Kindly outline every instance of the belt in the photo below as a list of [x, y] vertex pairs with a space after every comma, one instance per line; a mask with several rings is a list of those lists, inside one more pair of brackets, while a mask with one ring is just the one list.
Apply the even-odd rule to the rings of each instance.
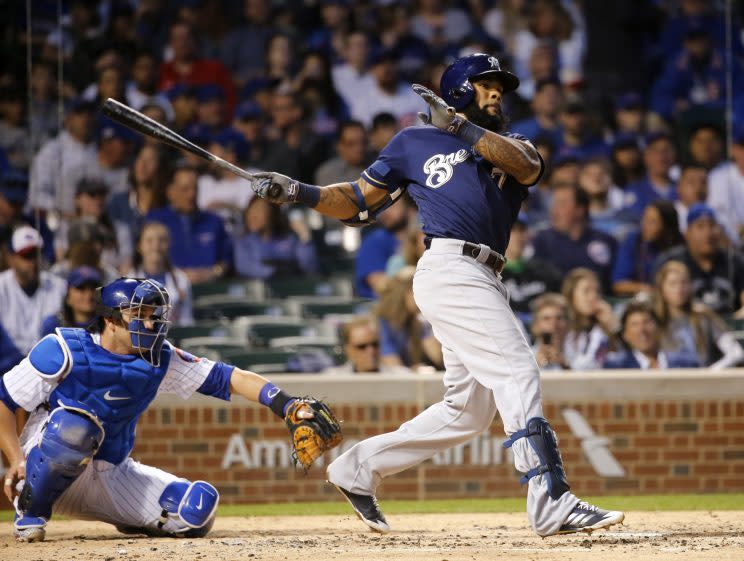
[[[496, 274], [501, 274], [507, 259], [499, 253], [491, 249], [485, 245], [480, 245], [465, 241], [466, 242], [462, 242], [461, 254], [470, 257], [492, 269]], [[424, 237], [424, 244], [427, 250], [431, 247], [433, 237]], [[487, 254], [482, 255], [483, 251]]]

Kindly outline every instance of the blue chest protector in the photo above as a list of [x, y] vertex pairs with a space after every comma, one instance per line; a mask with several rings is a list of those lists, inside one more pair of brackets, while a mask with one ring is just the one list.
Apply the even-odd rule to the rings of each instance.
[[94, 412], [105, 430], [105, 438], [94, 458], [117, 464], [126, 459], [134, 446], [136, 422], [153, 400], [168, 369], [172, 352], [170, 345], [164, 345], [161, 352], [160, 367], [155, 367], [137, 355], [119, 355], [108, 352], [94, 342], [90, 334], [84, 330], [73, 328], [59, 328], [57, 331], [69, 349], [72, 363], [70, 372], [51, 394], [49, 400], [52, 408], [58, 407], [59, 403], [80, 402], [85, 404]]

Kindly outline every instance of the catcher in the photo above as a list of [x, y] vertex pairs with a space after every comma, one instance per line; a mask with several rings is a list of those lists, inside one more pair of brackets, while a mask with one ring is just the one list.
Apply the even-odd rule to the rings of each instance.
[[[134, 445], [136, 422], [159, 392], [173, 393], [185, 399], [197, 392], [229, 401], [233, 393], [267, 406], [287, 423], [294, 443], [296, 459], [306, 470], [324, 451], [342, 442], [338, 421], [323, 403], [310, 399], [292, 397], [259, 375], [226, 364], [192, 356], [165, 341], [169, 326], [170, 297], [164, 286], [153, 279], [121, 278], [98, 290], [98, 319], [87, 329], [62, 328], [42, 339], [19, 365], [0, 378], [0, 447], [12, 464], [4, 478], [4, 493], [15, 505], [14, 535], [19, 542], [43, 541], [52, 511], [75, 518], [99, 520], [115, 525], [120, 532], [164, 536], [204, 537], [213, 525], [219, 496], [215, 487], [204, 481], [192, 482], [134, 461], [129, 455]], [[32, 413], [20, 439], [16, 435], [14, 411], [20, 407]]]

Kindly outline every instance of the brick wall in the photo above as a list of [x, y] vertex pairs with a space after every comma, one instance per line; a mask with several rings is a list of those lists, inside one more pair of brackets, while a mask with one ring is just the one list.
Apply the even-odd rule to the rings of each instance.
[[[668, 377], [655, 392], [662, 396], [647, 395], [636, 377], [612, 382], [615, 398], [595, 401], [578, 391], [576, 400], [561, 399], [568, 385], [587, 386], [577, 377], [558, 380], [555, 392], [543, 381], [545, 413], [559, 434], [563, 457], [572, 486], [577, 494], [623, 494], [744, 491], [744, 396], [704, 378], [695, 382], [710, 389], [711, 397], [698, 390], [698, 398], [683, 397], [696, 391], [689, 380], [675, 380], [686, 387], [685, 393], [664, 391], [675, 386]], [[219, 487], [223, 503], [299, 501], [337, 499], [336, 492], [324, 483], [322, 466], [305, 475], [291, 467], [286, 427], [265, 408], [243, 402], [226, 403], [199, 398], [190, 401], [164, 400], [146, 412], [138, 428], [138, 442], [133, 454], [136, 459], [191, 479], [206, 479]], [[498, 416], [488, 431], [471, 444], [437, 455], [433, 460], [388, 479], [378, 492], [381, 498], [419, 499], [518, 496], [524, 493], [507, 452], [499, 445], [504, 438]], [[397, 392], [397, 400], [382, 399], [361, 387], [351, 395], [349, 385], [330, 392], [327, 383], [315, 395], [326, 395], [344, 424], [346, 447], [363, 438], [396, 429], [401, 423], [418, 413], [442, 387], [437, 379], [407, 384], [408, 392]], [[570, 425], [564, 411], [572, 410], [586, 421], [597, 437], [607, 438], [605, 446], [599, 441], [625, 473], [618, 477], [599, 476], [581, 445], [590, 446], [585, 434]], [[744, 376], [741, 372], [723, 382], [741, 389]]]

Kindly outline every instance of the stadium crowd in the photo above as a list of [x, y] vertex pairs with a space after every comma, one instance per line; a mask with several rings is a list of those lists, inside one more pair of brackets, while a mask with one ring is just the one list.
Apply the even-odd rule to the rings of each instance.
[[[149, 276], [164, 282], [173, 297], [173, 323], [211, 352], [242, 359], [218, 344], [229, 333], [235, 348], [288, 351], [257, 362], [279, 362], [279, 371], [404, 372], [442, 369], [442, 351], [412, 298], [412, 269], [425, 249], [414, 203], [405, 199], [382, 214], [376, 226], [359, 231], [300, 208], [277, 207], [255, 197], [248, 182], [134, 133], [100, 114], [101, 102], [110, 97], [130, 105], [228, 161], [250, 170], [272, 170], [318, 185], [355, 180], [400, 128], [414, 124], [424, 104], [409, 86], [416, 81], [437, 91], [442, 70], [456, 57], [475, 52], [493, 53], [520, 77], [521, 87], [504, 99], [512, 130], [533, 140], [547, 167], [529, 196], [513, 230], [504, 275], [515, 313], [522, 319], [542, 369], [729, 367], [743, 362], [744, 296], [744, 83], [740, 14], [735, 10], [728, 30], [721, 3], [713, 0], [409, 0], [229, 1], [223, 0], [69, 0], [59, 21], [56, 2], [33, 2], [29, 24], [23, 3], [3, 11], [0, 85], [0, 374], [15, 365], [41, 336], [59, 326], [86, 326], [95, 315], [95, 287], [123, 275]], [[285, 346], [254, 336], [260, 319], [295, 328]], [[330, 294], [348, 298], [342, 315], [304, 312]], [[289, 306], [294, 294], [276, 292], [281, 281], [290, 279], [301, 307]], [[349, 290], [328, 291], [328, 286], [346, 278]], [[326, 354], [334, 347], [338, 351], [335, 364]]]

